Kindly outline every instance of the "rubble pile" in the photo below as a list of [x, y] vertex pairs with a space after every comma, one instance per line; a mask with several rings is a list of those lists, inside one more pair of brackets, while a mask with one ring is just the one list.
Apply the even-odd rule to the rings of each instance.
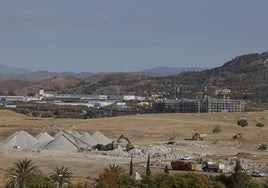
[[164, 160], [165, 159], [170, 160], [179, 159], [183, 156], [182, 155], [175, 153], [173, 148], [169, 148], [163, 145], [149, 145], [151, 146], [146, 146], [138, 148], [135, 148], [127, 152], [124, 148], [119, 147], [113, 150], [109, 151], [103, 151], [93, 150], [89, 151], [90, 154], [99, 155], [105, 155], [111, 157], [115, 157], [124, 159], [126, 158], [130, 158], [131, 156], [136, 159], [145, 159], [149, 156], [153, 159], [160, 159]]
[[[256, 165], [253, 161], [249, 159], [239, 158], [239, 160], [244, 171], [250, 172], [254, 171], [254, 170], [263, 172], [267, 173], [268, 171], [268, 164], [264, 165]], [[236, 163], [237, 157], [232, 157], [234, 158], [228, 158], [226, 162], [226, 167], [227, 167], [226, 171], [228, 172], [232, 172], [234, 168]]]

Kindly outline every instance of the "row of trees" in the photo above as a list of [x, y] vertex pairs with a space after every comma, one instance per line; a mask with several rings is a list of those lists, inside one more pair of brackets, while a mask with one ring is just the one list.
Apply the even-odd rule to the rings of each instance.
[[163, 173], [151, 174], [150, 165], [150, 156], [148, 156], [146, 172], [140, 179], [135, 179], [133, 176], [133, 163], [131, 157], [129, 173], [126, 173], [124, 169], [114, 164], [107, 167], [99, 176], [94, 185], [82, 184], [72, 184], [70, 181], [73, 175], [68, 167], [55, 167], [48, 177], [42, 175], [41, 171], [35, 166], [31, 160], [26, 159], [15, 162], [13, 166], [8, 169], [6, 175], [6, 188], [60, 188], [64, 187], [69, 188], [87, 188], [91, 187], [100, 188], [130, 188], [134, 187], [147, 188], [246, 188], [268, 188], [268, 178], [264, 183], [260, 183], [253, 181], [247, 173], [243, 171], [239, 160], [236, 161], [236, 165], [230, 175], [222, 174], [218, 176], [207, 176], [202, 174], [190, 173], [179, 173], [169, 174], [169, 171], [166, 165]]
[[[237, 121], [237, 125], [242, 126], [240, 127], [244, 127], [248, 126], [248, 123], [246, 119], [242, 119]], [[260, 122], [258, 122], [257, 124], [256, 122], [256, 127], [260, 127], [258, 128], [264, 127], [264, 124]]]
[[110, 117], [122, 115], [128, 115], [140, 113], [151, 113], [152, 111], [153, 110], [149, 107], [145, 106], [139, 106], [135, 103], [131, 101], [127, 103], [128, 108], [124, 109], [121, 108], [115, 105], [111, 105], [106, 107], [98, 108], [94, 108], [88, 107], [84, 105], [76, 105], [78, 106], [71, 105], [67, 105], [45, 104], [22, 104], [16, 106], [18, 107], [10, 109], [18, 113], [20, 113], [31, 116], [45, 118], [49, 118], [53, 117], [58, 118], [69, 118], [84, 119], [93, 118]]
[[6, 182], [6, 188], [26, 188], [24, 187], [31, 188], [44, 187], [51, 188], [55, 187], [56, 184], [58, 188], [62, 188], [64, 184], [66, 184], [70, 183], [70, 178], [72, 177], [72, 173], [71, 173], [69, 168], [64, 166], [60, 167], [55, 167], [51, 173], [48, 177], [43, 176], [40, 170], [34, 164], [31, 160], [25, 159], [23, 160], [19, 160], [13, 164], [15, 165], [11, 167], [10, 167], [5, 175], [7, 181]]

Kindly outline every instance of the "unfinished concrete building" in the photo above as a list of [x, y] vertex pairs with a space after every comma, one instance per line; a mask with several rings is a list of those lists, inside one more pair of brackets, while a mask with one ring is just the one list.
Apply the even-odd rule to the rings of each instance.
[[242, 112], [244, 111], [245, 103], [243, 100], [220, 99], [204, 99], [200, 100], [188, 99], [181, 99], [177, 100], [168, 100], [156, 101], [154, 104], [154, 109], [158, 112], [167, 112], [188, 113], [196, 113], [215, 112]]
[[245, 102], [246, 101], [241, 100], [237, 100], [223, 99], [209, 99], [208, 102], [208, 112], [244, 112]]

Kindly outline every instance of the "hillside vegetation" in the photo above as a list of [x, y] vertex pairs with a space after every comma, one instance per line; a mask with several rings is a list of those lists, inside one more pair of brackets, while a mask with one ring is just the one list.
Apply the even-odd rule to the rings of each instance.
[[18, 95], [26, 95], [34, 91], [38, 88], [42, 88], [47, 92], [57, 93], [96, 94], [133, 94], [146, 96], [157, 93], [162, 94], [167, 98], [174, 98], [175, 94], [175, 88], [179, 86], [180, 92], [175, 95], [179, 98], [200, 98], [202, 97], [205, 86], [207, 86], [209, 95], [215, 97], [214, 93], [216, 89], [222, 89], [227, 88], [231, 90], [231, 99], [241, 99], [250, 100], [254, 102], [261, 103], [268, 102], [268, 52], [258, 54], [250, 54], [237, 57], [220, 67], [215, 68], [202, 71], [183, 72], [177, 75], [157, 77], [139, 73], [135, 74], [131, 73], [106, 73], [98, 74], [84, 79], [80, 79], [70, 76], [59, 76], [39, 82], [31, 82], [19, 80], [13, 81], [2, 80], [0, 83], [0, 93], [4, 95], [11, 93]]

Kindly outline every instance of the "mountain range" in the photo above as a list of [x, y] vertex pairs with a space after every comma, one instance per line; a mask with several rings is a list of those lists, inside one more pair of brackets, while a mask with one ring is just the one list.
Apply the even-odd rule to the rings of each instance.
[[0, 75], [13, 74], [26, 74], [30, 72], [32, 72], [26, 69], [15, 67], [11, 67], [0, 64]]
[[[79, 76], [69, 73], [51, 73], [50, 78], [39, 80], [37, 76], [35, 81], [31, 81], [24, 79], [17, 80], [4, 78], [0, 79], [0, 95], [26, 95], [33, 94], [36, 90], [40, 88], [44, 89], [46, 93], [69, 94], [134, 94], [144, 96], [149, 96], [153, 94], [158, 94], [165, 98], [186, 98], [191, 99], [202, 98], [205, 88], [207, 88], [206, 93], [211, 97], [220, 97], [215, 94], [216, 90], [227, 88], [231, 90], [230, 98], [235, 99], [243, 99], [249, 102], [262, 103], [268, 103], [268, 52], [257, 53], [238, 56], [219, 67], [203, 70], [183, 71], [179, 73], [167, 74], [164, 76], [156, 76], [155, 71], [158, 75], [161, 69], [163, 73], [164, 68], [157, 68], [136, 73], [83, 73]], [[40, 76], [43, 71], [37, 73]], [[50, 75], [46, 71], [44, 75]], [[34, 74], [29, 72], [28, 74]]]
[[[82, 79], [87, 78], [93, 75], [99, 74], [100, 73], [83, 72], [79, 73], [67, 72], [59, 72], [61, 73], [55, 72], [51, 72], [42, 70], [38, 71], [33, 71], [21, 68], [5, 66], [0, 64], [0, 77], [7, 79], [14, 79], [32, 81], [40, 81], [58, 76], [63, 75], [67, 75]], [[162, 76], [173, 75], [178, 74], [182, 72], [195, 71], [205, 70], [207, 68], [199, 67], [191, 67], [187, 68], [181, 67], [168, 67], [160, 66], [162, 67], [157, 67], [150, 69], [143, 70], [138, 72], [130, 72], [135, 74], [140, 73], [155, 76]]]

